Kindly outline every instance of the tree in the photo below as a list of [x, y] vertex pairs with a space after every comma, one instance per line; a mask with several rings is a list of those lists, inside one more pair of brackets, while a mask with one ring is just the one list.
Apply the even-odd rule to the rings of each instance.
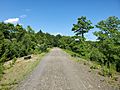
[[100, 22], [95, 26], [101, 30], [101, 31], [93, 33], [99, 38], [97, 39], [102, 41], [106, 39], [115, 39], [116, 37], [116, 35], [118, 35], [120, 31], [120, 22], [119, 18], [114, 16], [110, 16], [108, 19], [100, 21]]
[[23, 40], [24, 34], [25, 36], [26, 31], [22, 26], [22, 25], [17, 24], [14, 29], [15, 29], [15, 36], [18, 42]]
[[90, 20], [87, 20], [85, 16], [80, 16], [82, 17], [78, 18], [78, 20], [77, 24], [73, 24], [72, 32], [73, 30], [75, 34], [76, 32], [76, 35], [81, 35], [84, 40], [84, 34], [88, 32], [90, 29], [95, 28], [90, 24], [92, 24]]
[[111, 62], [113, 65], [114, 63], [118, 61], [115, 61], [120, 59], [120, 58], [117, 57], [119, 57], [119, 53], [118, 53], [116, 48], [117, 48], [120, 49], [120, 48], [118, 48], [119, 46], [119, 37], [118, 37], [120, 34], [119, 35], [120, 31], [120, 19], [119, 21], [118, 17], [112, 16], [108, 18], [108, 19], [100, 21], [100, 22], [95, 26], [101, 30], [99, 31], [94, 33], [98, 38], [99, 42], [100, 42], [99, 46], [99, 50], [106, 56], [106, 60], [104, 60], [104, 63], [108, 65], [106, 66], [110, 67]]
[[34, 30], [29, 26], [27, 26], [27, 30], [29, 34], [30, 33], [34, 34]]
[[70, 36], [62, 36], [59, 40], [59, 47], [64, 49], [68, 49], [73, 40]]

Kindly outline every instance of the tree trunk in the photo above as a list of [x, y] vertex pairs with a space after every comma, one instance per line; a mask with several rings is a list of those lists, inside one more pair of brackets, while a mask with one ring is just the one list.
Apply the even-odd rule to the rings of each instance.
[[84, 40], [84, 34], [82, 32], [82, 37]]
[[84, 41], [84, 34], [82, 29], [82, 38]]

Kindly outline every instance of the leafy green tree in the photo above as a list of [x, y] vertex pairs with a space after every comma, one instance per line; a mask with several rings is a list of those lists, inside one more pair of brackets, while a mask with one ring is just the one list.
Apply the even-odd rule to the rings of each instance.
[[115, 64], [116, 60], [117, 60], [119, 59], [117, 58], [118, 59], [115, 58], [120, 56], [118, 56], [115, 48], [119, 47], [118, 42], [119, 44], [119, 38], [118, 38], [120, 31], [120, 21], [118, 17], [112, 16], [108, 18], [108, 19], [100, 21], [96, 26], [96, 27], [100, 29], [100, 31], [93, 33], [98, 37], [99, 43], [100, 41], [99, 50], [106, 56], [106, 60], [104, 60], [105, 64], [107, 64], [108, 67], [110, 67], [110, 64]]
[[90, 29], [95, 28], [90, 24], [92, 24], [90, 20], [86, 20], [88, 19], [84, 16], [80, 16], [82, 17], [78, 18], [77, 24], [73, 24], [72, 32], [73, 30], [75, 34], [76, 32], [76, 35], [81, 35], [84, 40], [84, 34], [88, 32]]
[[17, 24], [14, 29], [15, 29], [16, 33], [15, 31], [15, 36], [17, 40], [17, 42], [21, 41], [25, 38], [23, 38], [26, 32], [26, 31], [22, 26], [22, 25]]
[[108, 18], [108, 19], [100, 21], [100, 22], [95, 26], [101, 30], [101, 31], [93, 33], [99, 38], [97, 39], [102, 41], [106, 39], [112, 39], [114, 42], [115, 36], [117, 39], [116, 35], [118, 35], [120, 31], [120, 21], [118, 17], [112, 16]]
[[34, 34], [35, 33], [33, 29], [29, 26], [27, 26], [27, 32], [30, 33]]

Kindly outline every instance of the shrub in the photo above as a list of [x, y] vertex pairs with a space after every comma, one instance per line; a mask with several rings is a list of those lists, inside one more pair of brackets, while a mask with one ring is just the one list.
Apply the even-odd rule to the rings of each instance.
[[101, 64], [103, 64], [106, 58], [105, 58], [104, 54], [100, 52], [97, 48], [96, 48], [92, 49], [92, 50], [89, 55], [90, 60], [92, 61], [96, 61], [100, 63]]
[[116, 71], [119, 72], [120, 72], [120, 61], [119, 59], [116, 63]]
[[38, 48], [39, 51], [40, 49], [40, 52], [46, 52], [47, 50], [47, 45], [45, 44], [41, 44]]

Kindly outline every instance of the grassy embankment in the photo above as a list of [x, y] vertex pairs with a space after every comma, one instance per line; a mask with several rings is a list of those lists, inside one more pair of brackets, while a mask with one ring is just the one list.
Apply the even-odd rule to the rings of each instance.
[[13, 66], [11, 61], [9, 61], [4, 64], [4, 68], [5, 68], [3, 76], [0, 82], [0, 90], [8, 90], [12, 89], [13, 90], [13, 88], [15, 88], [20, 82], [21, 81], [26, 78], [26, 76], [30, 74], [30, 72], [34, 71], [33, 70], [39, 63], [42, 58], [47, 52], [43, 53], [34, 55], [32, 55], [32, 58], [28, 60], [24, 60], [23, 56], [22, 58], [17, 58], [17, 59], [14, 65]]
[[64, 49], [64, 51], [70, 55], [70, 59], [75, 61], [78, 62], [79, 62], [85, 65], [89, 66], [90, 70], [89, 72], [93, 72], [91, 71], [95, 72], [94, 71], [98, 73], [98, 75], [104, 76], [105, 77], [105, 81], [106, 81], [112, 85], [115, 86], [120, 87], [120, 82], [119, 84], [120, 80], [120, 73], [116, 72], [115, 69], [111, 68], [112, 69], [109, 69], [105, 66], [99, 64], [99, 63], [93, 61], [82, 59], [84, 58], [79, 57], [79, 55], [78, 54], [71, 51], [67, 50]]

